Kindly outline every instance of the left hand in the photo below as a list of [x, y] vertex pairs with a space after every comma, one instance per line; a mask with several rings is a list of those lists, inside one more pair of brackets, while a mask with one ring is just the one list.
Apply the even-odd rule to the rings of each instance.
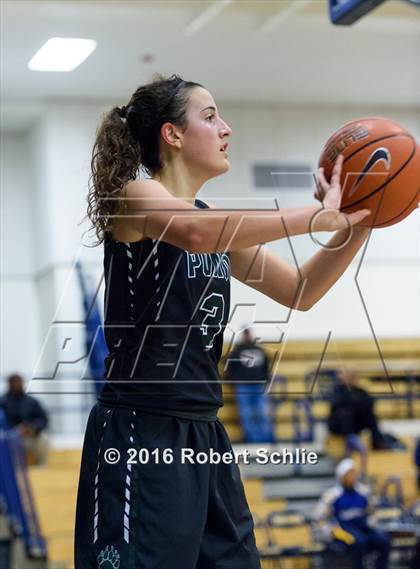
[[[323, 167], [319, 168], [316, 177], [317, 189], [313, 196], [321, 202], [325, 210], [329, 210], [328, 213], [331, 219], [331, 227], [334, 229], [339, 229], [340, 222], [344, 228], [349, 224], [356, 225], [371, 213], [369, 209], [362, 209], [347, 215], [340, 211], [342, 195], [340, 181], [344, 156], [340, 154], [335, 163], [332, 171], [330, 183], [328, 183], [325, 177]], [[343, 215], [347, 218], [347, 222], [343, 226], [344, 219]]]
[[344, 158], [341, 153], [336, 160], [332, 171], [330, 183], [328, 183], [325, 177], [324, 168], [320, 167], [317, 172], [316, 179], [317, 190], [314, 194], [315, 198], [322, 203], [325, 208], [330, 209], [339, 209], [341, 204], [341, 190], [340, 179]]

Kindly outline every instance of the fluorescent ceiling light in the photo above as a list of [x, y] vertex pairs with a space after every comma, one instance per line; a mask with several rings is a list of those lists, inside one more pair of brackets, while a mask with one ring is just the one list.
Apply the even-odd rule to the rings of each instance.
[[88, 39], [54, 37], [49, 39], [38, 51], [28, 63], [29, 69], [37, 71], [44, 71], [65, 72], [72, 71], [82, 63], [96, 48], [96, 41]]

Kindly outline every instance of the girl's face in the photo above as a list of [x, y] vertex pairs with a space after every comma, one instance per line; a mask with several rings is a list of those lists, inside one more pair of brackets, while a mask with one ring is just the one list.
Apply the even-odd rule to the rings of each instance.
[[205, 88], [196, 87], [191, 90], [187, 111], [188, 125], [182, 136], [182, 146], [183, 158], [193, 170], [205, 172], [206, 177], [210, 178], [226, 172], [229, 168], [228, 155], [226, 151], [228, 140], [232, 130], [220, 116], [213, 98]]

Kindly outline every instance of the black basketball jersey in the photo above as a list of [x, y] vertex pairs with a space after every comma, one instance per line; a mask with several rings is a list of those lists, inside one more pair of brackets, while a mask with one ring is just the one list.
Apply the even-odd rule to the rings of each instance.
[[[105, 333], [109, 354], [105, 361], [105, 382], [98, 401], [108, 405], [125, 406], [131, 408], [199, 412], [205, 412], [223, 405], [220, 379], [217, 366], [222, 351], [223, 333], [230, 311], [230, 253], [191, 253], [165, 242], [151, 239], [130, 243], [116, 241], [106, 232], [104, 252], [105, 295], [104, 299]], [[209, 206], [196, 198], [195, 206], [203, 209]]]

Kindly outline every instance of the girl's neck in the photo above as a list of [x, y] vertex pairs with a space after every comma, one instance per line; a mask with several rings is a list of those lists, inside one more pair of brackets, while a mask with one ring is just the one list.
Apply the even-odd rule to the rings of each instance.
[[152, 179], [158, 181], [173, 195], [178, 198], [186, 200], [190, 203], [194, 203], [194, 200], [197, 194], [206, 180], [193, 172], [182, 163], [175, 164], [168, 164], [158, 173], [152, 176]]

